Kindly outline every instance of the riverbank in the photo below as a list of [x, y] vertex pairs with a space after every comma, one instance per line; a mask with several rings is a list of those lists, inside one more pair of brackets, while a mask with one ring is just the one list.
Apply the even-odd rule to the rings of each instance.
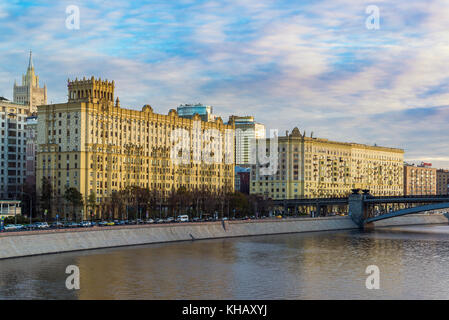
[[[0, 259], [83, 250], [158, 243], [234, 237], [266, 235], [293, 233], [357, 229], [358, 228], [349, 217], [337, 217], [256, 220], [244, 221], [232, 221], [197, 223], [187, 223], [171, 224], [104, 227], [53, 230], [32, 232], [12, 233], [5, 233], [0, 236]], [[391, 225], [437, 224], [448, 223], [448, 219], [441, 215], [412, 215], [376, 222], [375, 226], [386, 227], [389, 220]]]

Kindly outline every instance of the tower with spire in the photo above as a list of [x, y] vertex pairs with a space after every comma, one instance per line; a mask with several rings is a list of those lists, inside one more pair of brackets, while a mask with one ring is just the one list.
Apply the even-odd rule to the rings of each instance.
[[37, 106], [40, 105], [47, 104], [47, 89], [45, 83], [42, 89], [39, 85], [39, 77], [35, 73], [32, 57], [32, 51], [30, 51], [28, 66], [26, 74], [22, 76], [22, 84], [18, 86], [15, 80], [13, 92], [14, 102], [30, 106], [31, 113], [37, 112]]

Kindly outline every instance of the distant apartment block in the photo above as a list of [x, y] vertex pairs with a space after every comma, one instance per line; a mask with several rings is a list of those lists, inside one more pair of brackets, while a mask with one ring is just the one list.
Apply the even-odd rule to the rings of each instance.
[[[369, 189], [372, 195], [402, 195], [404, 186], [403, 171], [404, 150], [399, 149], [351, 143], [337, 142], [319, 138], [306, 137], [305, 132], [301, 134], [297, 127], [289, 135], [287, 131], [285, 136], [278, 137], [278, 146], [277, 169], [274, 174], [266, 175], [261, 175], [261, 167], [260, 163], [252, 166], [250, 182], [250, 193], [263, 195], [275, 199], [285, 199], [331, 197], [340, 197], [347, 196], [353, 188]], [[270, 139], [266, 139], [266, 153], [271, 153]]]
[[421, 164], [417, 165], [405, 163], [404, 166], [404, 195], [437, 195], [437, 169], [432, 167], [431, 163], [426, 163], [422, 162]]
[[23, 189], [27, 174], [26, 163], [27, 133], [26, 126], [27, 118], [30, 114], [29, 106], [13, 103], [0, 96], [0, 199], [18, 199]]
[[440, 195], [448, 195], [449, 193], [449, 170], [440, 169], [438, 170], [437, 171], [436, 177], [437, 183], [437, 194]]
[[242, 193], [249, 194], [250, 174], [251, 169], [243, 167], [237, 166], [235, 168], [235, 191], [241, 192]]
[[251, 151], [253, 150], [252, 146], [255, 146], [256, 139], [265, 138], [265, 125], [255, 122], [254, 117], [250, 116], [230, 116], [228, 123], [234, 123], [236, 132], [235, 135], [235, 154], [236, 158], [235, 162], [238, 165], [248, 166], [255, 163], [255, 158], [253, 158], [254, 153]]

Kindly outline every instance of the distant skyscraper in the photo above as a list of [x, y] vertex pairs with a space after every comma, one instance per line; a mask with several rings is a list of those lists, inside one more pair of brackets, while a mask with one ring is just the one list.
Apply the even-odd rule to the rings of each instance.
[[210, 122], [211, 121], [215, 121], [215, 116], [211, 113], [213, 113], [213, 109], [212, 106], [208, 106], [197, 103], [199, 104], [192, 105], [190, 104], [180, 105], [177, 109], [178, 116], [184, 118], [192, 119], [195, 114], [198, 114], [201, 118], [202, 121]]
[[26, 74], [22, 76], [22, 85], [19, 86], [15, 81], [14, 85], [13, 96], [14, 102], [25, 105], [30, 106], [30, 111], [33, 113], [37, 111], [37, 106], [47, 104], [47, 89], [45, 83], [43, 88], [39, 88], [39, 77], [35, 73], [34, 67], [32, 59], [32, 53], [30, 50], [29, 62]]
[[255, 144], [255, 139], [265, 138], [265, 126], [261, 124], [254, 121], [254, 117], [250, 116], [231, 116], [228, 123], [234, 122], [235, 126], [235, 147], [236, 165], [249, 165], [253, 164], [251, 153], [251, 143], [254, 142]]

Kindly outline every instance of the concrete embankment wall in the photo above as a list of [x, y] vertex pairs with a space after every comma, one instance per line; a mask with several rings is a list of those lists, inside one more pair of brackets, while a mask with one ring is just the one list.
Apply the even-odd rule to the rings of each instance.
[[437, 224], [448, 224], [449, 222], [448, 218], [441, 214], [409, 214], [411, 215], [406, 215], [398, 217], [382, 220], [375, 222], [374, 225], [375, 228], [388, 227], [394, 226], [409, 225]]
[[157, 243], [179, 241], [261, 235], [318, 231], [356, 229], [357, 227], [349, 217], [330, 217], [328, 218], [310, 218], [254, 221], [234, 221], [199, 223], [188, 223], [165, 225], [152, 225], [117, 227], [101, 227], [71, 230], [57, 230], [33, 232], [24, 232], [20, 234], [3, 234], [0, 238], [0, 259], [7, 258], [90, 249]]
[[[188, 223], [164, 225], [151, 225], [116, 227], [102, 227], [68, 230], [55, 230], [2, 234], [0, 238], [0, 259], [54, 253], [83, 250], [146, 244], [180, 241], [262, 235], [322, 231], [358, 229], [349, 217], [326, 217], [324, 218], [309, 218], [274, 220], [246, 221], [233, 221], [201, 223]], [[410, 215], [376, 222], [375, 226], [380, 227], [397, 225], [432, 224], [448, 223], [448, 219], [441, 215]]]

